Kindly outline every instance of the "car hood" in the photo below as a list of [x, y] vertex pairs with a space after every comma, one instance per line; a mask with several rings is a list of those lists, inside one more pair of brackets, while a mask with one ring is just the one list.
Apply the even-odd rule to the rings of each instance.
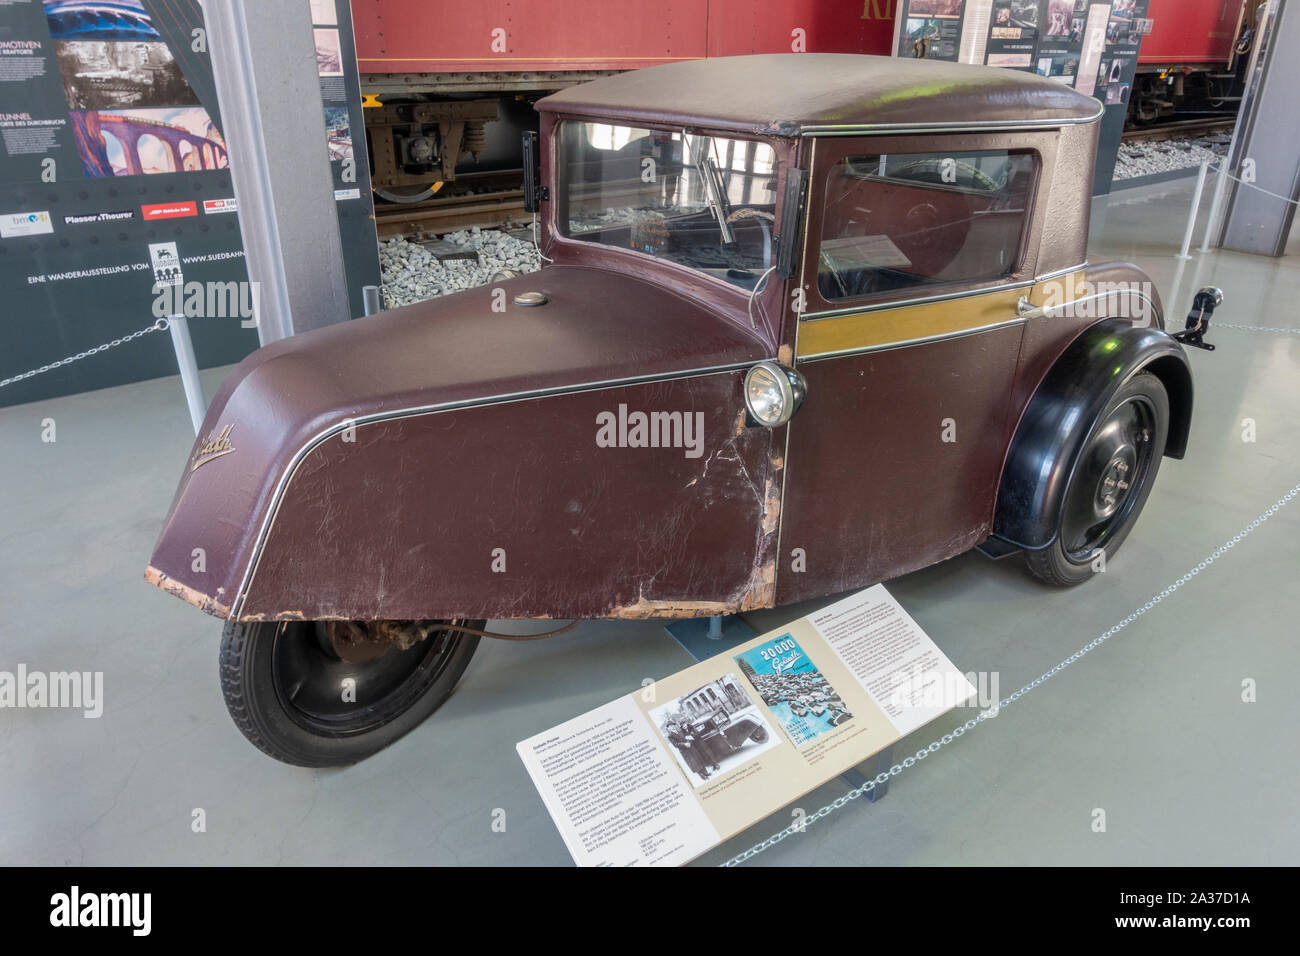
[[[678, 372], [770, 357], [759, 335], [714, 315], [694, 301], [660, 286], [622, 274], [576, 266], [550, 266], [543, 271], [294, 336], [256, 351], [236, 368], [222, 390], [242, 388], [248, 378], [273, 377], [279, 403], [299, 418], [343, 412], [352, 417], [397, 406], [461, 401], [570, 385]], [[528, 307], [512, 304], [521, 292], [542, 292], [546, 304]]]
[[[439, 406], [486, 403], [529, 395], [749, 363], [772, 357], [760, 336], [668, 289], [632, 277], [586, 267], [550, 266], [540, 272], [294, 336], [259, 349], [234, 368], [214, 397], [166, 519], [147, 576], [154, 583], [215, 614], [226, 615], [246, 556], [273, 501], [279, 480], [318, 438], [349, 424]], [[191, 572], [193, 541], [216, 542], [202, 572]], [[529, 307], [512, 304], [521, 292], [542, 292], [547, 304]]]

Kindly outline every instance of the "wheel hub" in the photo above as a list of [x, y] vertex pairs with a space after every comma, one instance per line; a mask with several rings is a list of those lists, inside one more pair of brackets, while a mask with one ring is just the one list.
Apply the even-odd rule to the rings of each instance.
[[1094, 513], [1098, 521], [1108, 518], [1116, 513], [1131, 490], [1131, 483], [1137, 458], [1136, 450], [1130, 445], [1126, 445], [1115, 453], [1103, 471], [1094, 495]]
[[396, 621], [388, 622], [290, 622], [280, 626], [271, 649], [273, 680], [291, 718], [319, 735], [344, 736], [382, 725], [404, 711], [441, 674], [457, 644], [455, 632], [446, 630], [446, 622], [424, 621]]
[[1067, 555], [1074, 561], [1088, 561], [1097, 547], [1104, 547], [1113, 530], [1122, 525], [1150, 466], [1152, 411], [1148, 403], [1135, 398], [1117, 407], [1098, 428], [1083, 451], [1066, 497], [1061, 528], [1062, 544]]

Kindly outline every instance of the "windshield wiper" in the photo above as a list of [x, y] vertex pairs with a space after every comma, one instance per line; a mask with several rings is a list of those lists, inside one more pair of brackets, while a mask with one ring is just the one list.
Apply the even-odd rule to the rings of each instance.
[[[705, 154], [712, 144], [711, 138], [697, 135], [692, 142], [692, 149], [694, 165], [700, 171], [704, 185], [707, 205], [718, 223], [723, 243], [729, 245], [736, 241], [730, 225], [726, 220], [727, 215], [724, 206], [721, 175], [713, 159]], [[689, 135], [684, 128], [682, 132], [684, 138]]]

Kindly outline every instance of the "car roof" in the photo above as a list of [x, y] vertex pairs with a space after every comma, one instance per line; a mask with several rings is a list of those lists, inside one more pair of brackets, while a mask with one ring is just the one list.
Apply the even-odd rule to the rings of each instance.
[[802, 53], [735, 56], [682, 61], [613, 75], [562, 90], [538, 101], [537, 110], [658, 125], [684, 125], [783, 137], [911, 130], [1050, 128], [1096, 120], [1104, 110], [1099, 101], [1055, 80], [1013, 70], [917, 59], [848, 54]]

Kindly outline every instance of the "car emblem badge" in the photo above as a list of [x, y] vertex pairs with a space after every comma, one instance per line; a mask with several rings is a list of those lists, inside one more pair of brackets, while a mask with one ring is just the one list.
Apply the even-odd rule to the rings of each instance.
[[235, 451], [229, 440], [229, 436], [233, 428], [233, 423], [223, 427], [219, 432], [213, 434], [197, 448], [192, 458], [192, 472], [205, 463]]

